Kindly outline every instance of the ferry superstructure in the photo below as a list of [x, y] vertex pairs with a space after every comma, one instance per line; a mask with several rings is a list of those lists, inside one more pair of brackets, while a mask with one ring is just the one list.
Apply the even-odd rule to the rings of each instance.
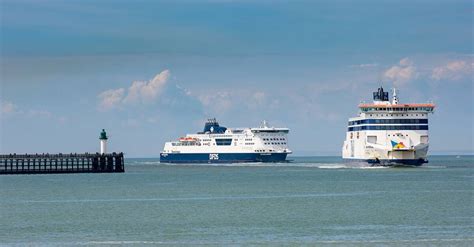
[[427, 157], [429, 144], [428, 123], [428, 115], [433, 112], [435, 105], [431, 103], [421, 104], [416, 103], [412, 104], [400, 104], [394, 88], [392, 101], [389, 100], [389, 94], [380, 87], [377, 92], [373, 92], [373, 104], [367, 104], [363, 103], [359, 105], [359, 116], [349, 119], [348, 128], [342, 150], [343, 159], [354, 161], [365, 161], [372, 164], [391, 166], [392, 165], [407, 165], [418, 166], [428, 162]]
[[269, 127], [264, 120], [262, 126], [255, 128], [228, 128], [219, 125], [216, 119], [209, 119], [205, 124], [203, 131], [195, 134], [188, 134], [176, 141], [166, 142], [163, 150], [160, 154], [160, 162], [167, 163], [226, 163], [249, 162], [285, 162], [287, 155], [292, 152], [288, 147], [288, 128], [281, 128]]

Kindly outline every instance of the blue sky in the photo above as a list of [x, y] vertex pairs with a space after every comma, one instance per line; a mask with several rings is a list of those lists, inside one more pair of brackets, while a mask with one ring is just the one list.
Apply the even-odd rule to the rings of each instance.
[[130, 157], [156, 157], [166, 141], [201, 129], [206, 118], [215, 117], [228, 127], [258, 126], [264, 118], [272, 125], [291, 127], [290, 146], [297, 154], [339, 155], [344, 137], [348, 118], [356, 115], [358, 102], [370, 99], [371, 93], [380, 85], [399, 88], [401, 102], [436, 102], [437, 110], [430, 120], [430, 146], [432, 153], [474, 153], [473, 106], [473, 5], [471, 1], [221, 1], [17, 1], [1, 0], [0, 5], [1, 16], [0, 105], [0, 152], [93, 152], [98, 150], [98, 135], [101, 128], [107, 129], [110, 135], [110, 149], [124, 152]]

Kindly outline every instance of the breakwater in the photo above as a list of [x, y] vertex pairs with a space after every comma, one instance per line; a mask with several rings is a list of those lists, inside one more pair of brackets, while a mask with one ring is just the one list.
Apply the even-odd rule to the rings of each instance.
[[124, 172], [124, 157], [123, 153], [111, 153], [107, 154], [89, 153], [75, 154], [77, 153], [63, 154], [12, 154], [0, 155], [0, 174], [39, 174], [62, 173], [115, 173]]

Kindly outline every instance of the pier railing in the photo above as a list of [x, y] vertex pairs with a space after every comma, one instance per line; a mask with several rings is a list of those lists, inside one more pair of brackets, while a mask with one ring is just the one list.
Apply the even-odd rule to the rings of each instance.
[[0, 155], [0, 174], [23, 174], [74, 173], [103, 173], [124, 172], [124, 158], [123, 153], [114, 153], [106, 154], [92, 153], [75, 154], [77, 153], [63, 154], [14, 154]]

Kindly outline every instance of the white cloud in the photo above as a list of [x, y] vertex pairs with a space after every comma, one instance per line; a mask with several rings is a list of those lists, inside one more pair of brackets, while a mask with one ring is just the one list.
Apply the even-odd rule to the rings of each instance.
[[99, 109], [105, 111], [116, 107], [121, 103], [124, 93], [125, 90], [122, 88], [118, 88], [120, 89], [112, 89], [105, 91], [98, 95], [98, 97], [100, 100], [99, 105]]
[[266, 98], [266, 94], [263, 92], [255, 92], [253, 95], [253, 99], [255, 103], [259, 104], [263, 104]]
[[220, 91], [218, 92], [208, 93], [198, 96], [199, 101], [202, 103], [206, 110], [210, 110], [214, 112], [221, 113], [225, 112], [231, 108], [232, 106], [231, 93], [226, 91]]
[[123, 99], [124, 103], [132, 103], [136, 102], [140, 100], [143, 102], [150, 102], [156, 99], [158, 95], [162, 92], [163, 88], [166, 84], [170, 75], [170, 70], [165, 70], [155, 76], [152, 80], [148, 81], [134, 81], [128, 90], [128, 93], [124, 100]]
[[409, 66], [413, 65], [413, 61], [412, 61], [407, 57], [402, 59], [401, 59], [399, 63], [401, 66]]
[[239, 111], [243, 109], [255, 110], [263, 107], [267, 110], [277, 105], [279, 101], [271, 100], [265, 92], [243, 89], [235, 89], [231, 90], [211, 91], [207, 90], [197, 94], [197, 98], [200, 102], [207, 113], [215, 114], [219, 114], [226, 113], [232, 111]]
[[99, 100], [100, 100], [98, 108], [103, 111], [109, 110], [117, 107], [123, 104], [128, 104], [140, 102], [145, 103], [153, 102], [162, 93], [163, 89], [167, 82], [170, 76], [170, 70], [165, 70], [155, 76], [152, 80], [146, 81], [134, 81], [128, 89], [126, 95], [124, 88], [113, 89], [107, 90], [103, 92], [98, 95]]
[[53, 114], [51, 112], [44, 110], [30, 110], [26, 112], [26, 115], [29, 117], [35, 117], [52, 118], [53, 116]]
[[59, 117], [58, 119], [59, 123], [64, 124], [68, 121], [68, 118], [64, 117]]
[[4, 114], [10, 114], [15, 112], [16, 106], [16, 105], [11, 102], [7, 101], [2, 101], [1, 104], [1, 113]]
[[458, 80], [462, 78], [467, 75], [472, 75], [473, 68], [473, 64], [469, 65], [466, 61], [460, 60], [456, 60], [458, 61], [453, 61], [448, 63], [445, 65], [437, 67], [432, 70], [431, 78], [435, 80]]
[[139, 127], [140, 125], [140, 121], [136, 119], [130, 118], [128, 118], [123, 124], [124, 126], [129, 127]]
[[393, 82], [394, 86], [402, 86], [414, 79], [417, 78], [418, 74], [415, 66], [414, 66], [412, 61], [408, 58], [402, 58], [404, 59], [400, 60], [399, 65], [392, 66], [392, 67], [387, 70], [384, 74], [384, 78], [388, 80]]
[[148, 117], [147, 120], [148, 124], [149, 123], [155, 124], [159, 122], [159, 118], [155, 116], [151, 116], [153, 117]]
[[2, 118], [8, 115], [16, 117], [24, 118], [29, 119], [40, 119], [38, 118], [54, 120], [61, 124], [66, 122], [67, 118], [63, 116], [58, 116], [49, 111], [40, 109], [23, 109], [15, 104], [9, 101], [2, 101], [0, 104], [1, 111], [0, 118]]
[[376, 67], [379, 65], [376, 63], [367, 63], [363, 64], [352, 65], [349, 67], [365, 68], [369, 68]]

